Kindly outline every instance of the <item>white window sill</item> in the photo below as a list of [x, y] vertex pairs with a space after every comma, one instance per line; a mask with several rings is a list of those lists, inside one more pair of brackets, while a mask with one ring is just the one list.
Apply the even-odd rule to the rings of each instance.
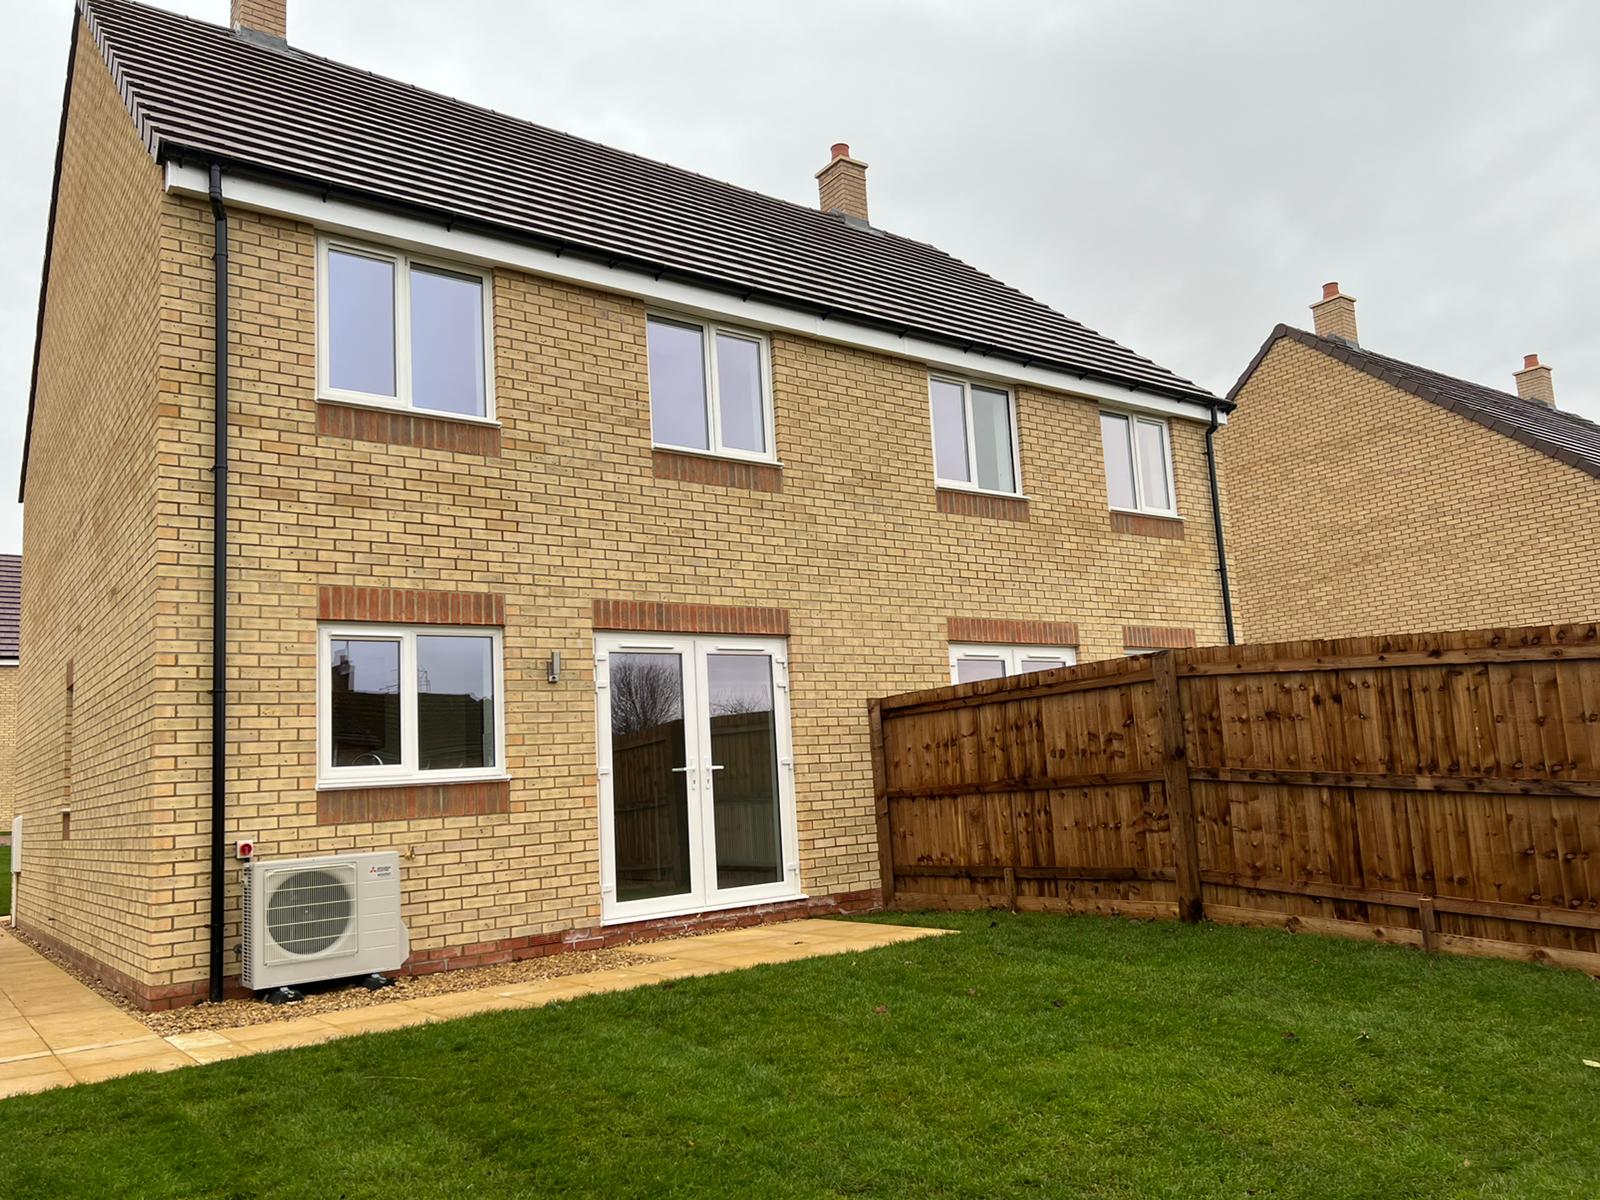
[[783, 464], [775, 458], [729, 452], [713, 451], [656, 443], [652, 443], [652, 450], [717, 461], [723, 461], [773, 467], [781, 470]]
[[1183, 521], [1182, 517], [1175, 511], [1167, 511], [1127, 508], [1116, 506], [1110, 506], [1109, 511], [1126, 515], [1149, 517], [1177, 521]]
[[501, 422], [494, 418], [487, 418], [416, 407], [370, 399], [358, 398], [341, 395], [325, 394], [318, 396], [318, 402], [329, 404], [479, 426], [501, 428]]
[[1025, 493], [1013, 491], [1006, 491], [977, 487], [969, 484], [936, 479], [936, 488], [940, 490], [955, 491], [973, 495], [985, 496], [1022, 501], [1030, 501], [1030, 496]]
[[331, 791], [354, 790], [395, 787], [435, 786], [455, 784], [500, 782], [509, 781], [511, 777], [508, 773], [498, 772], [490, 774], [437, 771], [404, 776], [387, 776], [376, 778], [354, 779], [318, 779], [315, 791]]

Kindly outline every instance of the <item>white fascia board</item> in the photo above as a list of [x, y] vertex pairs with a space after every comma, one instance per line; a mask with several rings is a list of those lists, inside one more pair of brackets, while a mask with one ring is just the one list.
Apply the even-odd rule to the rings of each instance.
[[[1123, 409], [1209, 423], [1212, 409], [1205, 405], [1126, 388], [1041, 367], [1028, 366], [854, 323], [673, 281], [579, 257], [561, 255], [521, 243], [460, 230], [255, 179], [224, 176], [224, 195], [227, 205], [305, 221], [324, 231], [389, 244], [416, 252], [515, 269], [561, 281], [628, 296], [705, 317], [730, 321], [758, 330], [783, 332], [907, 359], [974, 378], [1039, 387]], [[166, 190], [203, 199], [209, 195], [208, 171], [170, 161], [166, 165]], [[1226, 423], [1226, 414], [1218, 412], [1219, 423]]]

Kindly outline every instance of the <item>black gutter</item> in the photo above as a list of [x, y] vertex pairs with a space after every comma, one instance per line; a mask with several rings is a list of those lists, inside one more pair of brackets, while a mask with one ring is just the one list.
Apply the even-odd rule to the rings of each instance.
[[228, 446], [228, 220], [221, 189], [221, 169], [215, 162], [210, 166], [209, 197], [214, 218], [214, 368], [215, 390], [214, 423], [213, 578], [211, 781], [211, 820], [209, 993], [212, 1003], [223, 1001], [223, 941], [225, 902], [226, 766], [226, 709]]
[[1205, 435], [1205, 442], [1214, 535], [1227, 642], [1231, 646], [1236, 644], [1236, 638], [1225, 544], [1223, 521], [1220, 509], [1218, 477], [1214, 441], [1214, 436], [1219, 426], [1219, 406], [1213, 406], [1210, 411], [1210, 422]]

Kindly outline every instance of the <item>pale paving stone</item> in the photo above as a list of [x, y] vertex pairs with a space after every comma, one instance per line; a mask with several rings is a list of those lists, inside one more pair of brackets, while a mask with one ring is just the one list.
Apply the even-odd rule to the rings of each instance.
[[535, 1007], [546, 1003], [754, 966], [894, 944], [950, 931], [810, 920], [654, 943], [644, 950], [651, 963], [498, 988], [467, 991], [227, 1029], [189, 1032], [163, 1037], [82, 986], [64, 972], [22, 947], [24, 957], [14, 953], [15, 939], [0, 939], [0, 966], [17, 965], [25, 985], [14, 989], [11, 976], [0, 972], [0, 993], [20, 1014], [0, 1024], [0, 1046], [31, 1047], [9, 1062], [0, 1054], [0, 1097], [140, 1072], [159, 1071], [325, 1042], [340, 1037], [393, 1030], [482, 1012]]

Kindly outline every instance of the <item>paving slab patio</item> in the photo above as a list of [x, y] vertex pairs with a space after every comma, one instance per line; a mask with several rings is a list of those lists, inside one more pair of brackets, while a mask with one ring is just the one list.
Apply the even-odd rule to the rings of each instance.
[[146, 1071], [160, 1071], [492, 1011], [537, 1006], [557, 1000], [822, 955], [874, 949], [951, 931], [820, 919], [804, 919], [642, 944], [631, 948], [654, 962], [532, 982], [470, 990], [301, 1017], [286, 1012], [284, 1019], [258, 1025], [160, 1036], [10, 935], [0, 931], [0, 1097]]

